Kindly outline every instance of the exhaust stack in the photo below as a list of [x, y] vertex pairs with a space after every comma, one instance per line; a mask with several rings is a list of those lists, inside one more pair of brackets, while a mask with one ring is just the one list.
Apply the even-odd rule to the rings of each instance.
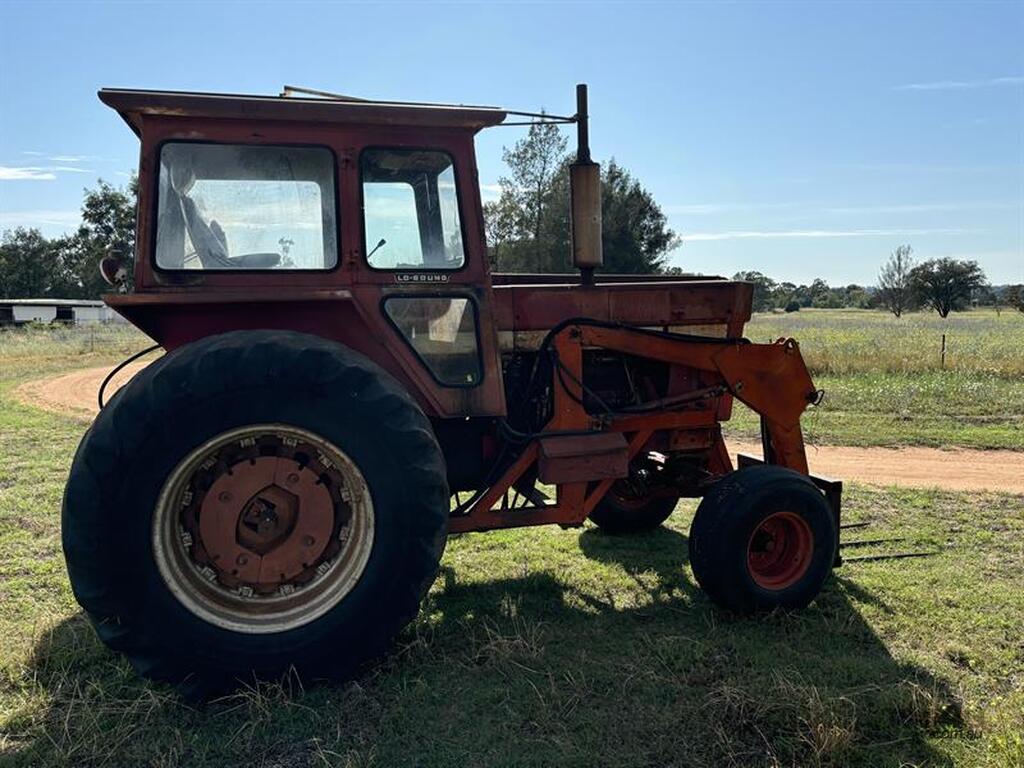
[[594, 285], [594, 269], [603, 265], [600, 165], [591, 160], [589, 144], [588, 97], [586, 84], [578, 84], [576, 88], [577, 102], [576, 122], [577, 126], [578, 144], [576, 160], [570, 167], [571, 224], [573, 264], [581, 270], [581, 280], [584, 285]]

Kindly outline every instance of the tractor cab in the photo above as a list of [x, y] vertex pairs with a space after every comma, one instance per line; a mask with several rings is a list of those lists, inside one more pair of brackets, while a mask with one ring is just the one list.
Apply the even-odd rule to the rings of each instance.
[[99, 98], [118, 112], [140, 138], [138, 242], [132, 293], [109, 296], [107, 302], [169, 350], [209, 334], [241, 328], [287, 328], [333, 337], [376, 360], [411, 389], [428, 412], [443, 416], [503, 415], [505, 409], [492, 298], [473, 145], [474, 133], [505, 118], [505, 112], [495, 108], [402, 104], [323, 98], [244, 96], [105, 89]]
[[[738, 336], [750, 314], [751, 286], [711, 277], [593, 275], [602, 262], [599, 167], [590, 160], [585, 86], [579, 87], [576, 115], [569, 117], [508, 112], [500, 108], [362, 101], [344, 97], [260, 96], [103, 89], [99, 98], [118, 112], [140, 139], [138, 230], [133, 292], [108, 296], [106, 302], [169, 350], [212, 334], [239, 329], [283, 328], [329, 337], [373, 359], [404, 384], [432, 419], [507, 416], [506, 382], [510, 359], [535, 350], [544, 334], [566, 318], [579, 317], [651, 327], [675, 328], [716, 337]], [[509, 114], [576, 124], [579, 134], [577, 161], [572, 167], [573, 262], [582, 272], [577, 275], [492, 275], [489, 270], [474, 146], [477, 131], [502, 124]]]

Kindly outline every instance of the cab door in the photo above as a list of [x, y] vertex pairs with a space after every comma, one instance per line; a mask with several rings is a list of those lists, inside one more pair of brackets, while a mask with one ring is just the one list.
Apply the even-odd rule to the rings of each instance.
[[470, 132], [444, 132], [425, 140], [423, 134], [412, 137], [399, 130], [376, 131], [373, 140], [356, 149], [351, 164], [360, 218], [357, 241], [353, 245], [360, 258], [353, 282], [363, 308], [377, 307], [383, 333], [399, 345], [408, 376], [420, 390], [417, 394], [429, 414], [444, 417], [504, 415], [506, 408], [481, 213]]

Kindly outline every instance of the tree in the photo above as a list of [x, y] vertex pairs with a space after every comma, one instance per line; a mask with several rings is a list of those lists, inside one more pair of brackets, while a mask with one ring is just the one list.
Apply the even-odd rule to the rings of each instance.
[[912, 295], [910, 275], [913, 268], [912, 249], [909, 245], [902, 245], [897, 247], [890, 258], [882, 268], [879, 275], [879, 283], [878, 298], [881, 304], [898, 317], [905, 311], [911, 308]]
[[603, 271], [620, 274], [639, 274], [662, 272], [668, 252], [679, 244], [680, 238], [667, 225], [667, 219], [653, 197], [628, 171], [617, 164], [613, 157], [602, 171], [602, 239], [604, 259]]
[[847, 307], [868, 308], [870, 302], [867, 290], [862, 286], [855, 284], [850, 284], [841, 290], [842, 296], [841, 306]]
[[[512, 174], [499, 180], [501, 191], [499, 199], [484, 205], [485, 228], [493, 265], [498, 270], [535, 272], [563, 272], [571, 270], [571, 242], [569, 165], [572, 159], [565, 153], [566, 141], [555, 125], [532, 125], [528, 135], [502, 155]], [[631, 274], [663, 271], [668, 252], [679, 244], [679, 238], [667, 225], [667, 219], [650, 193], [624, 168], [612, 159], [602, 170], [602, 225], [604, 264], [602, 271]]]
[[133, 177], [127, 188], [116, 188], [100, 179], [97, 188], [84, 190], [81, 224], [76, 233], [49, 240], [36, 229], [18, 229], [4, 232], [0, 249], [0, 296], [11, 298], [55, 297], [60, 298], [97, 298], [109, 289], [99, 273], [99, 262], [109, 251], [117, 252], [122, 256], [130, 273], [133, 258], [136, 218], [137, 179]]
[[557, 124], [538, 122], [530, 126], [528, 134], [511, 148], [503, 149], [503, 160], [509, 167], [512, 176], [499, 179], [501, 190], [499, 200], [485, 206], [488, 235], [496, 237], [491, 243], [498, 268], [548, 272], [554, 271], [552, 254], [545, 241], [545, 224], [551, 219], [547, 215], [555, 200], [556, 180], [564, 165], [567, 143]]
[[110, 289], [99, 273], [99, 262], [109, 251], [120, 254], [130, 274], [134, 255], [137, 196], [137, 177], [133, 177], [126, 189], [114, 187], [101, 179], [96, 189], [84, 191], [81, 224], [76, 234], [58, 241], [66, 296], [79, 298], [95, 298]]
[[1005, 288], [1003, 294], [1003, 298], [1007, 305], [1015, 308], [1024, 314], [1024, 285], [1010, 285]]
[[775, 305], [773, 298], [773, 292], [776, 285], [774, 281], [761, 273], [756, 271], [742, 271], [733, 275], [733, 280], [753, 283], [754, 287], [752, 306], [753, 312], [770, 311]]
[[800, 304], [795, 295], [797, 287], [793, 282], [784, 281], [776, 284], [773, 293], [773, 305], [777, 307], [785, 307], [794, 301], [799, 309]]
[[946, 318], [950, 312], [964, 309], [968, 306], [972, 293], [986, 283], [985, 275], [975, 261], [957, 260], [949, 258], [928, 260], [914, 267], [910, 273], [910, 286], [921, 304], [935, 309], [942, 318]]
[[0, 239], [0, 298], [41, 298], [55, 295], [54, 290], [57, 261], [54, 246], [37, 229], [18, 228], [12, 231], [5, 231]]
[[485, 234], [492, 266], [497, 271], [522, 271], [516, 269], [521, 244], [520, 231], [520, 214], [518, 204], [512, 195], [502, 194], [498, 200], [485, 203], [483, 207]]

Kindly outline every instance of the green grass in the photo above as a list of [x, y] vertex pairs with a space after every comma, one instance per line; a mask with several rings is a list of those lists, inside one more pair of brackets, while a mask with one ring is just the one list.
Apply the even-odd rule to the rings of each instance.
[[115, 363], [135, 352], [150, 346], [153, 342], [140, 331], [126, 324], [112, 323], [82, 327], [55, 325], [33, 325], [17, 327], [0, 327], [0, 382], [19, 381], [43, 377], [50, 373]]
[[[1024, 766], [1024, 497], [849, 487], [845, 502], [847, 520], [872, 520], [872, 526], [849, 537], [901, 536], [900, 548], [941, 551], [936, 557], [846, 564], [808, 611], [744, 619], [716, 611], [696, 587], [687, 562], [686, 535], [695, 504], [683, 501], [665, 529], [629, 539], [604, 536], [589, 525], [580, 531], [549, 528], [466, 535], [452, 539], [422, 614], [402, 635], [392, 655], [351, 684], [340, 685], [294, 680], [258, 685], [202, 707], [188, 706], [167, 689], [138, 680], [124, 661], [101, 646], [71, 595], [60, 552], [58, 511], [67, 471], [83, 422], [16, 404], [10, 392], [19, 381], [70, 368], [111, 363], [148, 343], [139, 333], [118, 327], [98, 330], [0, 332], [0, 742], [1, 766], [507, 766]], [[868, 326], [886, 319], [882, 314], [810, 313], [755, 318], [749, 336], [759, 341], [758, 329], [801, 336], [805, 353], [830, 398], [805, 423], [813, 439], [979, 445], [1019, 448], [1024, 391], [1009, 354], [999, 357], [995, 315], [967, 317], [994, 367], [983, 369], [958, 358], [952, 370], [905, 369], [858, 367], [865, 332], [839, 328], [852, 316]], [[827, 330], [781, 328], [813, 320]], [[753, 422], [738, 416], [734, 426], [753, 430]], [[839, 345], [844, 333], [863, 341]]]
[[[934, 314], [914, 313], [898, 319], [887, 313], [859, 310], [805, 310], [793, 314], [757, 314], [745, 330], [752, 341], [763, 342], [781, 337], [796, 338], [817, 386], [827, 393], [821, 406], [810, 409], [804, 418], [805, 434], [811, 443], [855, 445], [916, 445], [1024, 450], [1024, 314], [1004, 310], [999, 314], [989, 310], [956, 314], [944, 321]], [[756, 417], [740, 405], [726, 431], [732, 436], [753, 440], [759, 432]], [[947, 333], [948, 351], [945, 368], [940, 368], [941, 333]]]
[[73, 601], [60, 557], [58, 514], [63, 483], [82, 423], [16, 404], [0, 392], [0, 721], [0, 764], [7, 766], [448, 766], [929, 765], [1024, 766], [1024, 547], [1024, 498], [855, 487], [847, 495], [846, 517], [874, 522], [867, 535], [906, 536], [900, 547], [942, 550], [932, 558], [846, 564], [810, 610], [755, 618], [735, 618], [714, 609], [696, 588], [687, 563], [686, 533], [694, 504], [684, 501], [663, 531], [631, 538], [608, 538], [589, 526], [581, 530], [539, 529], [468, 535], [452, 539], [421, 617], [403, 633], [393, 654], [354, 683], [340, 686], [292, 679], [256, 686], [203, 707], [188, 706], [166, 689], [137, 680], [125, 662], [102, 647]]
[[[810, 409], [803, 419], [807, 441], [820, 444], [957, 447], [1024, 450], [1024, 313], [983, 310], [954, 314], [945, 321], [933, 313], [911, 313], [899, 319], [878, 310], [807, 310], [786, 314], [757, 314], [745, 329], [748, 337], [759, 343], [786, 336], [797, 338], [816, 385], [827, 393], [821, 407]], [[89, 328], [37, 327], [22, 329], [0, 329], [0, 382], [36, 377], [63, 369], [113, 363], [151, 343], [143, 334], [125, 324]], [[758, 438], [758, 419], [740, 404], [726, 429], [728, 436], [750, 440]], [[945, 367], [940, 367], [940, 338], [946, 332], [948, 352]]]
[[916, 373], [941, 370], [941, 338], [944, 333], [947, 339], [945, 369], [1008, 378], [1024, 377], [1024, 313], [1011, 310], [996, 311], [988, 309], [951, 314], [945, 321], [933, 312], [913, 312], [897, 318], [887, 312], [872, 310], [826, 310], [807, 309], [792, 313], [757, 313], [746, 327], [746, 335], [755, 342], [771, 341], [781, 337], [797, 338], [812, 374], [840, 375], [869, 372]]

